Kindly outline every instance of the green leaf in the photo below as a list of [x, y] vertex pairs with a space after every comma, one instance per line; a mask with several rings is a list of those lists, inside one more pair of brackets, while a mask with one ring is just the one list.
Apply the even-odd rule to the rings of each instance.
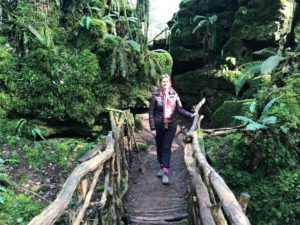
[[0, 164], [3, 164], [5, 162], [0, 156]]
[[133, 40], [126, 40], [126, 43], [130, 45], [136, 52], [140, 52], [141, 50], [141, 45], [135, 41]]
[[38, 128], [37, 127], [33, 129], [32, 130], [31, 132], [35, 140], [36, 138], [36, 136], [38, 136], [42, 139], [45, 140], [44, 135], [43, 137], [42, 131]]
[[252, 102], [251, 103], [249, 108], [250, 112], [250, 113], [254, 113], [256, 108], [257, 102], [258, 101], [254, 101]]
[[255, 123], [253, 120], [247, 117], [243, 116], [234, 116], [232, 117], [238, 120], [242, 121], [246, 123]]
[[6, 192], [6, 188], [0, 185], [0, 191], [4, 192], [5, 190]]
[[260, 73], [260, 68], [262, 64], [262, 62], [260, 61], [255, 61], [253, 62], [252, 62], [244, 64], [240, 67], [241, 73], [241, 74], [238, 79], [237, 79], [235, 83], [235, 87], [236, 95], [238, 95], [242, 88], [248, 80], [252, 78], [255, 75]]
[[208, 21], [206, 20], [201, 20], [195, 28], [193, 29], [192, 34], [196, 33], [196, 31], [205, 25]]
[[56, 5], [59, 7], [61, 4], [60, 0], [55, 0]]
[[269, 57], [270, 56], [276, 55], [276, 52], [273, 51], [268, 49], [269, 48], [265, 48], [263, 49], [262, 49], [258, 51], [253, 52], [252, 54], [265, 56]]
[[271, 117], [267, 117], [261, 120], [262, 124], [265, 124], [263, 125], [268, 124], [275, 124], [277, 120], [277, 117], [275, 116], [269, 116]]
[[194, 22], [199, 19], [207, 20], [207, 17], [205, 16], [197, 15], [193, 18], [193, 22]]
[[284, 59], [283, 57], [276, 55], [274, 56], [272, 56], [267, 59], [262, 63], [261, 68], [261, 73], [264, 74], [268, 74], [272, 72], [278, 65], [280, 61]]
[[269, 110], [277, 100], [281, 98], [281, 96], [277, 97], [269, 101], [265, 106], [262, 113], [261, 117], [262, 119], [266, 117], [267, 117], [268, 112]]
[[4, 204], [4, 200], [0, 195], [0, 204]]
[[21, 119], [17, 122], [16, 129], [16, 135], [19, 135], [21, 131], [21, 130], [25, 123], [27, 123], [27, 120], [23, 118]]
[[218, 16], [217, 18], [217, 15], [212, 15], [214, 16], [209, 17], [209, 20], [210, 24], [214, 24], [217, 20]]
[[246, 130], [253, 131], [260, 129], [264, 129], [268, 128], [264, 125], [254, 122], [253, 123], [249, 123], [246, 127]]
[[89, 15], [87, 18], [86, 16], [86, 28], [89, 29], [91, 24], [92, 19]]
[[29, 24], [28, 29], [29, 29], [31, 33], [33, 33], [38, 40], [44, 45], [46, 44], [45, 39], [45, 37], [44, 37], [35, 29], [30, 25]]

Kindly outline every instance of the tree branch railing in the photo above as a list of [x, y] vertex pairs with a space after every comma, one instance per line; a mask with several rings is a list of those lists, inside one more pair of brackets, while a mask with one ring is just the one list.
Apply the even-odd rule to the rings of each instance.
[[[124, 111], [109, 109], [110, 120], [112, 129], [101, 145], [99, 144], [89, 152], [79, 159], [80, 164], [75, 168], [67, 180], [58, 194], [56, 199], [39, 214], [30, 221], [29, 225], [49, 225], [53, 224], [57, 221], [64, 221], [64, 224], [80, 225], [81, 224], [105, 224], [109, 225], [116, 224], [121, 224], [121, 219], [123, 212], [121, 201], [128, 188], [128, 168], [132, 159], [132, 151], [133, 147], [136, 143], [133, 135], [134, 127], [133, 118], [129, 111]], [[87, 215], [88, 208], [93, 210], [92, 217]], [[99, 189], [103, 189], [100, 193]]]
[[[245, 212], [250, 196], [245, 194], [242, 194], [239, 202], [219, 174], [211, 167], [207, 161], [204, 153], [205, 151], [203, 145], [199, 144], [199, 139], [203, 144], [203, 134], [198, 138], [195, 131], [197, 127], [200, 129], [201, 120], [203, 119], [203, 114], [199, 117], [198, 115], [194, 117], [193, 125], [186, 135], [185, 156], [185, 161], [187, 169], [191, 177], [189, 192], [189, 225], [196, 225], [200, 224], [207, 225], [250, 225], [249, 220], [245, 214]], [[204, 98], [196, 107], [196, 112], [198, 113], [201, 107], [205, 102]]]

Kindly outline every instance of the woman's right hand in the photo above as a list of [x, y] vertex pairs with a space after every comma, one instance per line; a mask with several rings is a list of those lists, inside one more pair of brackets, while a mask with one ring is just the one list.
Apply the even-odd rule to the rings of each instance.
[[156, 130], [151, 130], [151, 132], [155, 137], [156, 135]]

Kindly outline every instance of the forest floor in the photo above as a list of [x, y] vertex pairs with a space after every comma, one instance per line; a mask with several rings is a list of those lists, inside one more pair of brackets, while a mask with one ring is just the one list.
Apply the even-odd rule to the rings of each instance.
[[188, 185], [188, 175], [185, 169], [184, 158], [184, 146], [183, 142], [184, 134], [180, 132], [182, 127], [178, 129], [172, 145], [172, 152], [170, 172], [170, 185], [162, 185], [161, 179], [156, 176], [159, 166], [156, 153], [155, 140], [153, 134], [149, 131], [148, 119], [146, 115], [139, 115], [144, 129], [136, 133], [138, 142], [146, 143], [148, 147], [146, 151], [141, 151], [135, 154], [130, 172], [129, 187], [124, 203], [126, 211], [127, 219], [133, 224], [154, 224], [158, 225], [163, 224], [187, 224], [187, 208], [186, 201]]

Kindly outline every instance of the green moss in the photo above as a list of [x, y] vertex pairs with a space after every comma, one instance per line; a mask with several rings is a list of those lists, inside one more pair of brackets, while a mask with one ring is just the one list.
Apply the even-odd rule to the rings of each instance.
[[107, 35], [107, 28], [106, 24], [103, 20], [97, 19], [92, 19], [91, 22], [91, 26], [90, 33], [96, 38], [102, 38], [106, 33]]
[[31, 197], [27, 195], [23, 194], [18, 194], [11, 190], [6, 190], [6, 191], [2, 193], [4, 200], [4, 204], [0, 204], [0, 219], [1, 223], [6, 224], [17, 224], [24, 225], [28, 224], [33, 217], [41, 212], [41, 211], [45, 205], [46, 204], [40, 203], [35, 203]]
[[300, 167], [296, 153], [288, 149], [285, 143], [281, 142], [280, 138], [272, 134], [257, 133], [252, 135], [251, 134], [245, 135], [240, 134], [228, 135], [224, 137], [214, 137], [205, 139], [206, 152], [213, 158], [214, 168], [220, 171], [220, 175], [224, 178], [230, 189], [234, 191], [237, 197], [242, 192], [248, 192], [251, 196], [252, 200], [247, 209], [247, 215], [250, 217], [251, 223], [260, 225], [269, 224], [275, 225], [284, 224], [289, 224], [296, 225], [299, 214], [300, 213], [297, 201], [300, 191], [300, 186], [298, 185], [300, 181], [299, 171]]
[[233, 36], [224, 44], [223, 49], [225, 55], [231, 56], [235, 57], [240, 61], [249, 54], [249, 50], [248, 50], [240, 39], [234, 36]]
[[208, 55], [208, 54], [206, 51], [202, 50], [196, 50], [185, 48], [181, 46], [175, 45], [176, 46], [171, 46], [170, 51], [170, 53], [175, 61], [184, 62], [194, 61], [198, 61], [199, 60], [204, 61], [207, 59]]
[[152, 58], [158, 65], [157, 71], [158, 71], [162, 74], [170, 74], [172, 70], [173, 62], [173, 60], [171, 56], [168, 52], [165, 51], [161, 52], [154, 51], [150, 51], [150, 58]]
[[290, 31], [295, 5], [294, 1], [279, 1], [275, 2], [269, 1], [264, 1], [262, 6], [258, 8], [242, 7], [236, 12], [235, 19], [232, 30], [233, 35], [238, 37], [243, 40], [259, 41], [268, 42], [269, 45], [274, 44], [282, 38], [284, 42], [286, 36]]
[[213, 114], [212, 118], [213, 126], [218, 128], [221, 127], [226, 127], [235, 126], [241, 124], [241, 122], [233, 118], [233, 116], [242, 115], [243, 115], [248, 111], [248, 107], [243, 104], [246, 103], [251, 102], [254, 100], [252, 99], [245, 99], [245, 100], [225, 101], [221, 107], [216, 110]]
[[258, 95], [259, 91], [263, 91], [263, 89], [265, 89], [270, 85], [271, 81], [271, 75], [264, 75], [262, 76], [256, 77], [251, 79], [247, 82], [248, 86], [248, 87], [242, 95], [243, 98], [252, 98]]
[[294, 40], [296, 44], [300, 45], [300, 22], [298, 22], [294, 27], [294, 37], [295, 39]]

